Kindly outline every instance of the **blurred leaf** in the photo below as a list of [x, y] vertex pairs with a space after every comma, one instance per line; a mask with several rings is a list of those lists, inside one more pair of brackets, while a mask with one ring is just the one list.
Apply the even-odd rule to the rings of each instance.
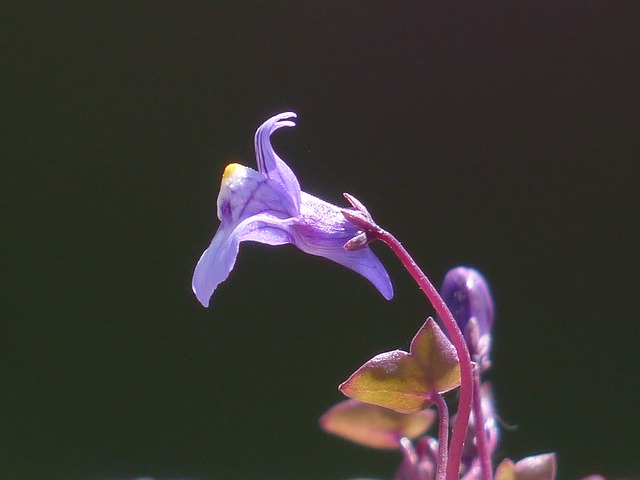
[[399, 447], [399, 439], [403, 437], [415, 438], [425, 433], [435, 418], [435, 412], [427, 409], [413, 414], [404, 414], [385, 408], [351, 399], [336, 404], [321, 417], [320, 422], [324, 430], [365, 446], [384, 449], [395, 449]]
[[505, 459], [501, 462], [496, 471], [495, 480], [554, 480], [556, 471], [556, 461], [554, 452], [546, 454], [541, 454], [527, 457], [514, 464], [510, 459]]

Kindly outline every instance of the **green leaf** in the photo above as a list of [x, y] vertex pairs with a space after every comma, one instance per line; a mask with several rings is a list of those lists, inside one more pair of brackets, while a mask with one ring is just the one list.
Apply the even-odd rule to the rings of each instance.
[[425, 433], [435, 418], [435, 412], [429, 409], [413, 414], [402, 414], [389, 409], [351, 399], [336, 404], [321, 417], [320, 422], [324, 430], [365, 446], [383, 449], [395, 449], [399, 447], [399, 441], [401, 437], [415, 438]]
[[454, 348], [433, 319], [429, 318], [416, 334], [411, 343], [409, 353], [399, 350], [379, 354], [367, 362], [349, 377], [339, 388], [347, 396], [365, 402], [392, 409], [401, 413], [415, 413], [428, 407], [432, 402], [433, 395], [443, 393], [457, 387], [460, 383], [460, 371], [458, 359]]

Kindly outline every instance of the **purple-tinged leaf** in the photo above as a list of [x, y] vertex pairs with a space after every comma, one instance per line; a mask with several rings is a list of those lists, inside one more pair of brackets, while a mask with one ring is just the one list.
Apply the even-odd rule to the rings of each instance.
[[326, 431], [365, 446], [383, 449], [396, 449], [400, 447], [399, 441], [402, 437], [415, 438], [425, 433], [435, 418], [435, 412], [427, 409], [413, 414], [402, 414], [389, 409], [351, 399], [347, 399], [337, 404], [327, 411], [320, 419], [321, 426]]
[[367, 362], [349, 377], [339, 388], [347, 396], [365, 402], [392, 409], [401, 413], [415, 413], [428, 407], [432, 402], [433, 395], [444, 393], [460, 385], [460, 369], [457, 355], [453, 346], [432, 318], [429, 318], [416, 334], [411, 343], [409, 353], [399, 350], [379, 354]]

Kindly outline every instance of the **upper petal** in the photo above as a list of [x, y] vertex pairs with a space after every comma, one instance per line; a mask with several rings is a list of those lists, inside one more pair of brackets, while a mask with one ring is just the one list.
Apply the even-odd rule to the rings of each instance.
[[300, 186], [296, 176], [290, 168], [275, 152], [271, 144], [270, 139], [271, 134], [278, 129], [284, 127], [291, 127], [296, 126], [294, 122], [286, 119], [296, 118], [296, 114], [292, 112], [285, 112], [271, 118], [262, 124], [256, 132], [254, 140], [258, 170], [267, 177], [277, 181], [282, 184], [291, 197], [294, 204], [299, 208], [300, 202]]
[[217, 212], [219, 220], [238, 223], [255, 214], [269, 212], [279, 217], [294, 217], [298, 215], [298, 210], [288, 193], [280, 183], [269, 179], [261, 173], [243, 165], [231, 164], [226, 167], [222, 178], [220, 190], [217, 201]]
[[344, 247], [345, 243], [359, 233], [358, 229], [344, 218], [340, 208], [306, 193], [302, 192], [302, 200], [300, 210], [300, 221], [291, 229], [295, 234], [294, 242], [298, 248], [308, 253], [325, 257], [357, 272], [372, 282], [384, 297], [389, 300], [393, 297], [393, 288], [389, 276], [384, 267], [378, 259], [368, 247], [353, 251], [347, 251]]

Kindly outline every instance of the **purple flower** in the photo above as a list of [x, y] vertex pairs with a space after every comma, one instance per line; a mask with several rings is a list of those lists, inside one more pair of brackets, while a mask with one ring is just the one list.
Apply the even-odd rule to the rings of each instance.
[[368, 247], [354, 251], [347, 251], [343, 247], [346, 242], [361, 232], [345, 218], [340, 208], [301, 191], [299, 183], [293, 172], [275, 152], [270, 141], [270, 135], [279, 128], [296, 126], [294, 122], [288, 119], [297, 117], [294, 113], [288, 112], [274, 116], [258, 128], [255, 137], [255, 143], [258, 171], [238, 164], [230, 164], [225, 169], [217, 202], [217, 215], [221, 222], [210, 244], [198, 261], [192, 280], [192, 288], [199, 301], [207, 308], [211, 296], [218, 285], [227, 278], [234, 265], [241, 241], [251, 241], [272, 245], [293, 244], [306, 253], [322, 256], [358, 272], [372, 282], [386, 299], [392, 298], [393, 290], [388, 274], [378, 259]]

